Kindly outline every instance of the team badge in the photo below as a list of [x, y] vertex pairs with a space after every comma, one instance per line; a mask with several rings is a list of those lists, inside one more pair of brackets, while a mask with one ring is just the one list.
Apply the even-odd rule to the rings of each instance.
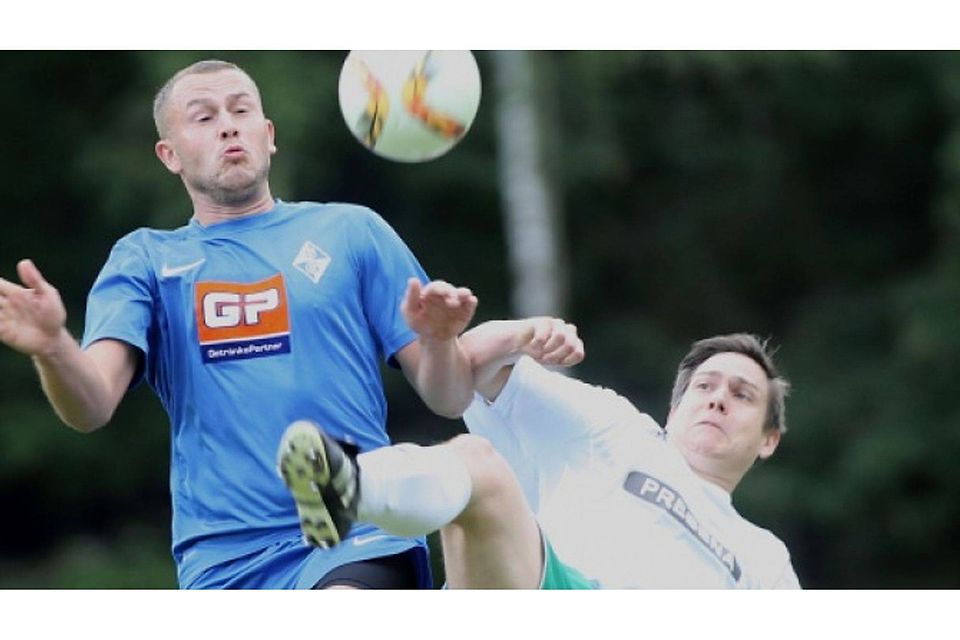
[[195, 304], [199, 340], [203, 361], [207, 363], [269, 356], [290, 352], [290, 327], [288, 303], [282, 274], [278, 273], [270, 278], [251, 284], [228, 282], [197, 282], [195, 292]]
[[310, 241], [306, 241], [302, 246], [299, 251], [293, 262], [293, 266], [303, 273], [315, 284], [317, 284], [325, 272], [331, 261], [331, 257], [316, 245]]

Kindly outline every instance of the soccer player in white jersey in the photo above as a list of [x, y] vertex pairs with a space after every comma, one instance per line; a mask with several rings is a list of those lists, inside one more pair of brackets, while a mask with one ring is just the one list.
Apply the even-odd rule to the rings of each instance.
[[540, 364], [573, 365], [583, 357], [583, 347], [573, 327], [555, 319], [485, 323], [460, 337], [472, 359], [478, 395], [463, 417], [471, 433], [434, 447], [399, 445], [349, 458], [311, 422], [296, 422], [288, 430], [280, 450], [280, 463], [307, 522], [325, 522], [331, 544], [354, 518], [402, 535], [419, 535], [440, 529], [448, 586], [465, 588], [800, 588], [785, 545], [775, 535], [745, 520], [733, 507], [731, 494], [754, 463], [773, 454], [785, 429], [784, 402], [789, 385], [777, 371], [765, 343], [746, 333], [698, 340], [680, 363], [665, 430], [617, 393], [551, 372]]

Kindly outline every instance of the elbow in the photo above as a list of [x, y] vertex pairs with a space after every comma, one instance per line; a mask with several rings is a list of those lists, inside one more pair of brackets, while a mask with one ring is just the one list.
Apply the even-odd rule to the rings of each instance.
[[90, 434], [100, 429], [104, 425], [100, 423], [72, 421], [74, 422], [64, 422], [68, 427], [77, 432], [83, 434]]
[[100, 429], [108, 423], [112, 415], [103, 415], [69, 416], [59, 415], [64, 424], [75, 431], [84, 434], [90, 434]]
[[102, 428], [107, 423], [95, 422], [76, 422], [66, 423], [68, 427], [82, 434], [90, 434]]
[[469, 392], [445, 402], [441, 402], [427, 403], [430, 410], [439, 416], [449, 419], [460, 419], [466, 411], [473, 399], [473, 393], [471, 389]]
[[444, 418], [454, 420], [462, 418], [463, 415], [466, 410], [466, 406], [461, 409], [456, 408], [452, 409], [434, 409], [434, 413]]

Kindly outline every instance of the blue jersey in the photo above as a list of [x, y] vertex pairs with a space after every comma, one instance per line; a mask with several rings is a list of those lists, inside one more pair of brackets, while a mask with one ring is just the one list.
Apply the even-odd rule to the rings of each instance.
[[126, 342], [143, 352], [143, 366], [133, 383], [145, 377], [169, 414], [171, 425], [171, 476], [173, 553], [181, 586], [309, 587], [328, 570], [342, 563], [399, 552], [416, 545], [425, 550], [425, 541], [393, 537], [369, 526], [355, 527], [350, 536], [361, 536], [326, 552], [303, 546], [294, 501], [276, 471], [276, 450], [285, 427], [298, 418], [312, 419], [333, 436], [366, 451], [389, 444], [380, 363], [415, 339], [399, 310], [408, 277], [427, 278], [414, 256], [384, 220], [368, 209], [347, 204], [278, 203], [270, 212], [204, 227], [195, 221], [173, 231], [139, 229], [118, 241], [89, 295], [83, 346], [108, 337]]

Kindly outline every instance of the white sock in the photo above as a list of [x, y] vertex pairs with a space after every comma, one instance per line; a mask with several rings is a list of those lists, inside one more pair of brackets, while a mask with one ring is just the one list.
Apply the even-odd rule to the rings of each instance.
[[358, 506], [358, 520], [374, 524], [396, 535], [421, 536], [438, 530], [456, 518], [466, 507], [472, 492], [472, 484], [468, 471], [459, 457], [448, 446], [423, 447], [411, 444], [399, 444], [358, 455], [357, 460], [360, 471], [360, 500]]

